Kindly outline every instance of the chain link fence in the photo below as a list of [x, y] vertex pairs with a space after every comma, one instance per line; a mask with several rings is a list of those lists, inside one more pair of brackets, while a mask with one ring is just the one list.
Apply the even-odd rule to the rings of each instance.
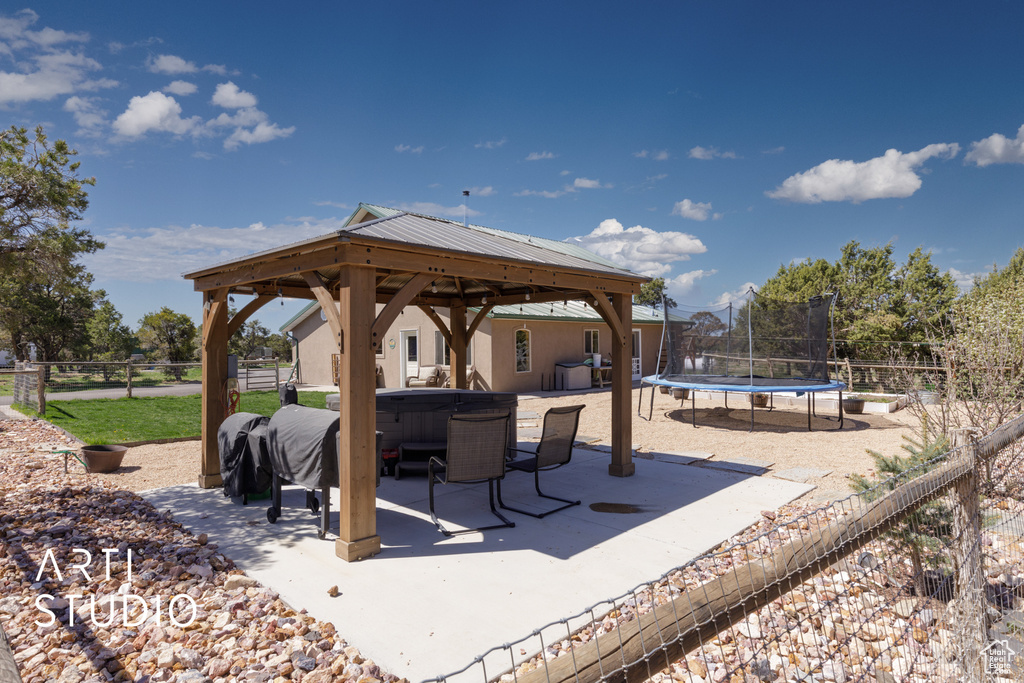
[[[1024, 573], [1024, 475], [1017, 466], [1024, 427], [1023, 415], [978, 441], [961, 431], [959, 447], [872, 489], [817, 509], [799, 509], [754, 527], [717, 550], [623, 594], [541, 628], [515, 642], [495, 647], [459, 671], [431, 680], [515, 683], [584, 683], [596, 681], [672, 683], [743, 683], [805, 681], [845, 682], [1024, 681]], [[998, 488], [983, 476], [989, 470], [1002, 473]]]

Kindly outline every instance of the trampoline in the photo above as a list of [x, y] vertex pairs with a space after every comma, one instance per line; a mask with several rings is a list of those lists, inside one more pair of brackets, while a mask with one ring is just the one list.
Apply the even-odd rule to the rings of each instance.
[[798, 397], [807, 395], [808, 430], [812, 429], [812, 415], [817, 417], [814, 396], [821, 391], [838, 391], [838, 429], [843, 427], [842, 393], [846, 385], [829, 377], [828, 349], [834, 348], [832, 315], [836, 294], [828, 294], [797, 303], [775, 300], [759, 296], [751, 289], [745, 301], [711, 309], [663, 308], [665, 316], [658, 365], [659, 373], [641, 378], [638, 415], [642, 417], [643, 392], [646, 386], [651, 386], [650, 410], [646, 419], [652, 419], [655, 388], [688, 390], [691, 403], [691, 422], [696, 427], [695, 393], [699, 390], [724, 393], [727, 409], [729, 392], [750, 395], [751, 431], [754, 426], [755, 394], [767, 394], [767, 410], [773, 410], [775, 393], [793, 393]]

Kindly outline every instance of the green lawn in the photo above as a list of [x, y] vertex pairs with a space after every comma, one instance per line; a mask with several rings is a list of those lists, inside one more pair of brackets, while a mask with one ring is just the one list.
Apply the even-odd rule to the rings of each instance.
[[[164, 439], [200, 436], [201, 396], [197, 394], [186, 396], [77, 400], [47, 400], [46, 420], [64, 429], [89, 444], [113, 444]], [[274, 391], [254, 391], [241, 394], [238, 412], [251, 412], [270, 416], [280, 407], [278, 393]], [[303, 405], [319, 408], [325, 408], [326, 392], [299, 392], [299, 402]], [[23, 406], [17, 406], [23, 413], [34, 415], [33, 411]]]

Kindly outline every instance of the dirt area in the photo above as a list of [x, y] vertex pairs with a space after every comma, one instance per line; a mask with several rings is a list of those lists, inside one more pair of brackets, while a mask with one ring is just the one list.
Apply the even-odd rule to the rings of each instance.
[[[696, 400], [696, 427], [691, 425], [690, 401], [683, 407], [668, 395], [655, 394], [653, 417], [650, 422], [635, 415], [639, 391], [634, 389], [630, 411], [633, 416], [633, 444], [638, 447], [638, 461], [652, 453], [711, 453], [710, 461], [757, 461], [771, 464], [765, 476], [775, 476], [793, 468], [809, 468], [830, 473], [805, 479], [818, 488], [808, 496], [818, 501], [844, 497], [850, 493], [848, 476], [853, 473], [869, 474], [874, 464], [866, 448], [889, 454], [901, 452], [902, 436], [914, 434], [918, 421], [906, 410], [888, 414], [847, 415], [843, 429], [837, 431], [836, 412], [828, 409], [818, 410], [809, 432], [805, 407], [755, 409], [755, 430], [750, 431], [750, 410], [745, 396], [733, 395], [727, 408], [722, 400]], [[116, 486], [135, 491], [198, 481], [200, 446], [199, 440], [175, 443], [132, 447], [118, 472], [100, 476], [116, 481]], [[595, 443], [610, 444], [611, 393], [607, 391], [519, 400], [518, 412], [532, 412], [542, 416], [549, 407], [584, 403], [587, 407], [581, 414], [579, 436], [596, 439]], [[643, 414], [648, 415], [650, 391], [644, 393]]]

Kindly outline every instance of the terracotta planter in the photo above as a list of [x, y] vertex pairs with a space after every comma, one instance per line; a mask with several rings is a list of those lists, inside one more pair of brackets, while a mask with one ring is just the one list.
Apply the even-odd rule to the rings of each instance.
[[842, 404], [844, 413], [851, 414], [861, 414], [864, 412], [865, 400], [858, 398], [844, 398]]
[[767, 407], [769, 400], [769, 394], [755, 393], [750, 395], [750, 400], [752, 404], [756, 407]]
[[86, 471], [90, 473], [107, 473], [115, 471], [120, 467], [123, 458], [129, 447], [118, 445], [91, 445], [82, 447], [82, 452], [86, 465]]

